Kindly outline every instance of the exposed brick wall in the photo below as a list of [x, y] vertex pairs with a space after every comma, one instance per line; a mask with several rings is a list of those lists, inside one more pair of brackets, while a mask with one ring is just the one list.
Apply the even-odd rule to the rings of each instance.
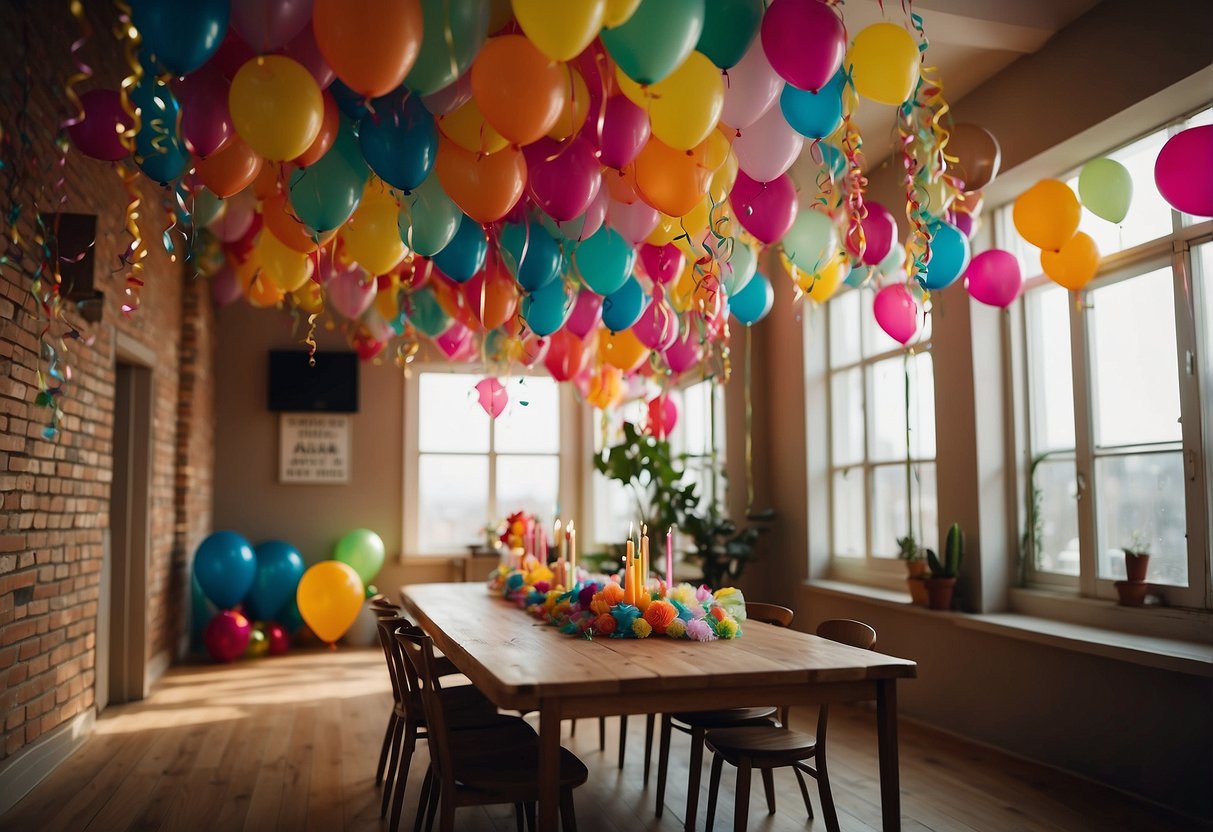
[[[80, 33], [65, 4], [10, 0], [0, 36], [0, 123], [19, 155], [5, 153], [0, 178], [0, 230], [8, 234], [11, 177], [17, 176], [23, 262], [0, 266], [0, 745], [0, 762], [94, 704], [98, 606], [113, 473], [112, 446], [118, 333], [150, 349], [157, 358], [152, 370], [153, 409], [146, 656], [175, 651], [186, 626], [189, 557], [211, 522], [213, 316], [206, 282], [172, 262], [161, 246], [164, 192], [140, 176], [143, 233], [148, 249], [141, 309], [127, 319], [120, 309], [125, 274], [118, 260], [128, 241], [123, 225], [127, 197], [113, 166], [68, 152], [63, 188], [56, 187], [58, 153], [53, 143], [58, 125], [68, 111], [62, 83], [71, 72], [70, 43]], [[69, 309], [67, 317], [86, 338], [65, 340], [72, 377], [64, 392], [61, 436], [49, 442], [41, 435], [48, 411], [34, 405], [40, 360], [38, 334], [46, 324], [29, 290], [35, 256], [33, 216], [61, 205], [60, 210], [96, 214], [95, 276], [106, 298], [102, 323], [86, 324]], [[112, 31], [113, 4], [86, 1], [93, 32], [81, 55], [98, 73], [79, 88], [118, 87], [124, 65]]]

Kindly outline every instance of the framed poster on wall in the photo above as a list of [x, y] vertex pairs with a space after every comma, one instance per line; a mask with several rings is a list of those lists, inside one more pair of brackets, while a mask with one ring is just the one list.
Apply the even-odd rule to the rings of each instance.
[[303, 413], [281, 413], [280, 421], [279, 483], [287, 484], [347, 484], [350, 480], [350, 452], [351, 416], [343, 414]]

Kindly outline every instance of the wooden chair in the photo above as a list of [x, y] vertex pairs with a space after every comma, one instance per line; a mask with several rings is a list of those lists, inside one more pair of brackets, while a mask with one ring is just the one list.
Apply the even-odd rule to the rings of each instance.
[[[453, 731], [450, 709], [436, 671], [432, 640], [418, 629], [402, 627], [394, 634], [417, 678], [429, 733], [430, 766], [423, 782], [416, 829], [420, 829], [421, 811], [425, 806], [427, 829], [431, 825], [437, 812], [441, 831], [450, 832], [455, 829], [454, 811], [462, 806], [514, 803], [517, 819], [521, 829], [521, 807], [525, 805], [527, 817], [533, 821], [534, 805], [538, 798], [538, 737], [527, 723], [517, 720], [523, 728], [496, 726], [474, 730]], [[561, 821], [564, 832], [577, 832], [572, 790], [588, 780], [588, 770], [576, 756], [561, 748], [559, 777]], [[402, 800], [403, 792], [401, 788], [397, 800]]]
[[[707, 731], [712, 729], [741, 726], [772, 727], [780, 709], [774, 706], [673, 713], [662, 715], [659, 751], [656, 802], [656, 815], [659, 819], [663, 814], [671, 735], [674, 728], [690, 735], [691, 748], [685, 828], [689, 832], [695, 828], [703, 755], [704, 741]], [[746, 602], [746, 619], [783, 627], [789, 626], [795, 614], [792, 610], [778, 605], [756, 602]], [[651, 731], [646, 739], [646, 783], [648, 772], [648, 759], [651, 754]], [[764, 781], [768, 781], [768, 793], [773, 796], [773, 782], [769, 772], [764, 775]], [[786, 721], [786, 707], [782, 715]]]
[[[831, 832], [839, 831], [838, 818], [830, 789], [826, 761], [826, 740], [828, 705], [820, 705], [816, 736], [791, 730], [786, 727], [760, 726], [715, 729], [707, 732], [706, 745], [714, 753], [709, 790], [706, 829], [712, 830], [723, 762], [727, 761], [738, 768], [735, 803], [734, 831], [747, 829], [751, 770], [757, 768], [763, 773], [769, 812], [775, 813], [773, 789], [769, 778], [773, 768], [792, 767], [796, 772], [809, 817], [813, 817], [808, 791], [801, 774], [805, 773], [817, 779], [826, 827]], [[876, 642], [876, 630], [861, 622], [845, 619], [823, 621], [817, 629], [818, 636], [863, 649], [873, 649]], [[808, 766], [806, 760], [813, 760], [816, 766]]]

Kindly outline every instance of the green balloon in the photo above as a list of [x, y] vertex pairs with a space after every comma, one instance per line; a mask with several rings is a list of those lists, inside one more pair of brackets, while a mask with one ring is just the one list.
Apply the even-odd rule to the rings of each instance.
[[364, 159], [351, 122], [343, 117], [334, 145], [317, 161], [309, 167], [295, 171], [290, 178], [290, 203], [297, 216], [309, 227], [321, 233], [339, 228], [349, 218], [357, 207], [370, 174]]
[[452, 319], [441, 306], [431, 290], [427, 287], [422, 287], [409, 295], [405, 305], [408, 319], [418, 331], [429, 337], [435, 337], [443, 332], [450, 326]]
[[214, 220], [225, 206], [224, 201], [208, 189], [200, 186], [194, 192], [191, 216], [192, 225], [196, 228], [202, 228]]
[[743, 289], [755, 276], [757, 268], [757, 255], [752, 247], [740, 242], [735, 242], [727, 267], [724, 271], [723, 283], [726, 294], [731, 297]]
[[1132, 200], [1133, 186], [1131, 175], [1122, 164], [1107, 158], [1098, 158], [1088, 162], [1081, 170], [1078, 185], [1079, 196], [1083, 206], [1099, 217], [1117, 224], [1121, 223], [1127, 215]]
[[695, 49], [710, 59], [713, 64], [722, 69], [729, 69], [740, 61], [758, 33], [764, 11], [764, 0], [714, 0], [704, 23], [703, 30]]
[[470, 66], [487, 37], [492, 5], [488, 0], [421, 0], [423, 19], [422, 40], [415, 64], [404, 80], [405, 86], [422, 95], [428, 95], [452, 83]]
[[431, 171], [425, 180], [404, 199], [408, 209], [400, 211], [398, 223], [401, 238], [413, 251], [422, 256], [429, 257], [439, 253], [451, 241], [458, 229], [462, 218], [462, 212], [446, 194], [435, 172]]
[[385, 550], [382, 539], [372, 530], [360, 528], [346, 533], [338, 542], [334, 550], [333, 559], [348, 565], [357, 573], [365, 586], [378, 572], [383, 565]]
[[624, 73], [638, 83], [644, 85], [656, 83], [666, 78], [691, 54], [703, 31], [705, 18], [705, 0], [643, 0], [630, 19], [617, 28], [602, 30], [601, 38], [606, 50]]
[[825, 214], [816, 210], [806, 209], [800, 211], [786, 235], [782, 239], [781, 244], [787, 257], [802, 271], [812, 274], [817, 272], [833, 255], [837, 247], [837, 234], [831, 218]]

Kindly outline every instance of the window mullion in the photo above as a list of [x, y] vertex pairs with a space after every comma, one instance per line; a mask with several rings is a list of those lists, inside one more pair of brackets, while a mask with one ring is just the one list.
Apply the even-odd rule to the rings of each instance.
[[1095, 396], [1089, 362], [1090, 356], [1086, 307], [1076, 301], [1070, 310], [1072, 365], [1074, 400], [1076, 473], [1079, 485], [1077, 506], [1080, 549], [1080, 569], [1079, 588], [1082, 595], [1092, 597], [1097, 594], [1097, 552], [1096, 483], [1093, 470], [1094, 448], [1094, 420], [1091, 406]]

